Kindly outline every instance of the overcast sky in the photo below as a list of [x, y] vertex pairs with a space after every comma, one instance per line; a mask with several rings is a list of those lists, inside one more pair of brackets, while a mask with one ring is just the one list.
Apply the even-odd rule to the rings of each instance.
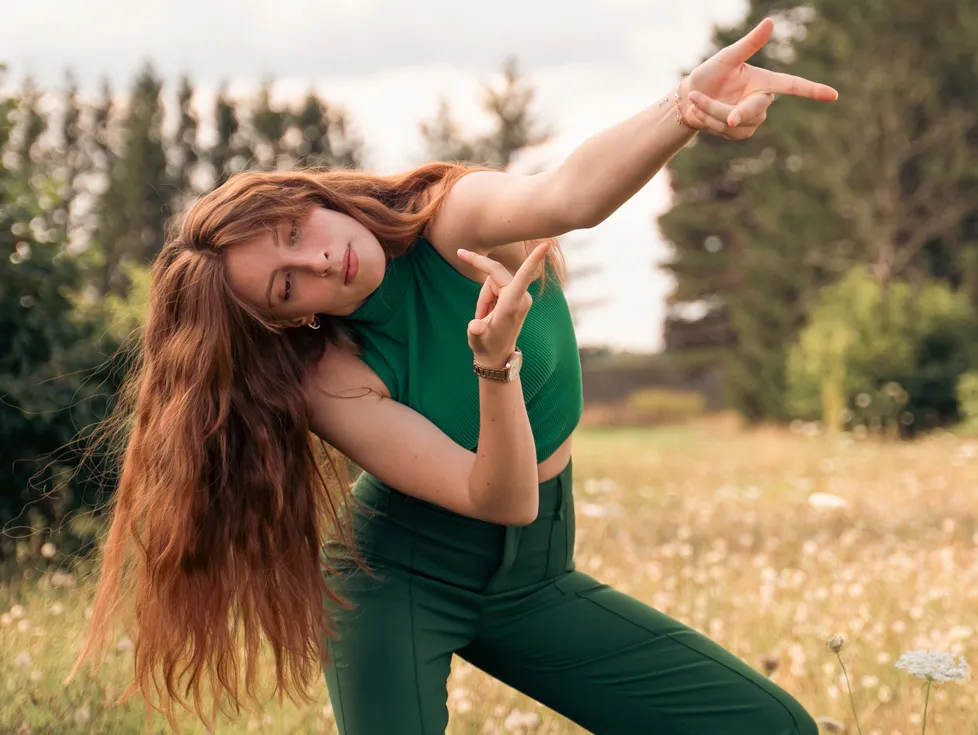
[[[288, 97], [315, 85], [329, 102], [345, 106], [368, 144], [368, 167], [381, 171], [400, 170], [421, 160], [418, 122], [434, 115], [441, 95], [447, 96], [463, 122], [474, 129], [482, 123], [477, 106], [479, 84], [499, 69], [504, 58], [514, 54], [538, 90], [536, 112], [558, 135], [522, 165], [554, 165], [590, 135], [652, 104], [707, 52], [713, 25], [738, 22], [746, 11], [746, 0], [497, 0], [489, 4], [454, 0], [170, 0], [6, 0], [0, 27], [0, 58], [17, 80], [29, 72], [44, 87], [60, 86], [69, 65], [90, 90], [106, 75], [122, 87], [147, 59], [170, 81], [188, 71], [201, 89], [201, 108], [220, 80], [232, 81], [232, 91], [252, 91], [264, 75], [278, 79], [277, 96]], [[606, 301], [582, 315], [578, 335], [582, 344], [606, 344], [630, 350], [659, 350], [664, 302], [670, 282], [655, 266], [667, 254], [653, 221], [668, 205], [668, 182], [660, 176], [598, 228], [570, 237], [587, 243], [570, 251], [571, 264], [601, 263], [600, 274], [569, 287], [571, 298]]]

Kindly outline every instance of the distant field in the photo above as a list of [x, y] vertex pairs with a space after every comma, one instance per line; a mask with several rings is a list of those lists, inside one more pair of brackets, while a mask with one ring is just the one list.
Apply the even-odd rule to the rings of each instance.
[[[851, 677], [864, 735], [895, 735], [921, 732], [923, 683], [892, 667], [901, 652], [926, 648], [975, 656], [978, 625], [978, 442], [946, 436], [905, 444], [804, 435], [778, 430], [741, 431], [734, 424], [712, 421], [673, 429], [579, 430], [575, 448], [578, 567], [707, 633], [758, 669], [763, 657], [777, 657], [774, 678], [814, 714], [847, 722], [849, 734], [856, 733], [839, 663], [824, 647], [826, 637], [845, 633], [851, 641], [843, 655]], [[132, 654], [124, 639], [98, 681], [89, 678], [66, 689], [61, 684], [82, 637], [87, 599], [77, 582], [55, 587], [49, 578], [44, 586], [13, 601], [19, 608], [4, 607], [8, 594], [0, 594], [0, 733], [145, 733], [140, 701], [112, 710], [104, 708], [124, 685]], [[450, 733], [578, 733], [583, 731], [458, 660], [449, 684]], [[335, 733], [324, 682], [319, 680], [312, 707], [270, 706], [265, 713], [220, 726], [221, 733]], [[934, 686], [927, 733], [978, 734], [978, 686], [970, 682]], [[818, 509], [809, 500], [814, 492], [831, 494]], [[187, 732], [204, 732], [186, 716]]]

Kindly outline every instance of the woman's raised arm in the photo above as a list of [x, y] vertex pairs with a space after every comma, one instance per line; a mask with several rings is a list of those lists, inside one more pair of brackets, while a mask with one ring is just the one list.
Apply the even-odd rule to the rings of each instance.
[[602, 222], [643, 187], [701, 129], [732, 140], [748, 139], [766, 118], [766, 112], [776, 93], [830, 102], [839, 96], [833, 88], [791, 75], [773, 72], [746, 64], [770, 39], [775, 23], [767, 18], [739, 41], [715, 53], [658, 102], [634, 116], [585, 140], [558, 168], [532, 175], [487, 171], [471, 172], [455, 183], [429, 228], [432, 242], [450, 254], [461, 247], [482, 251], [514, 242], [555, 237], [572, 230], [592, 227]]

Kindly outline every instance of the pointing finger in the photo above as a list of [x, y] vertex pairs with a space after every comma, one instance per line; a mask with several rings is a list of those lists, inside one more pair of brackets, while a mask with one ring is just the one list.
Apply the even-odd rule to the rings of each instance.
[[774, 21], [770, 18], [766, 18], [746, 35], [720, 52], [723, 56], [724, 60], [733, 65], [744, 63], [760, 50], [770, 40], [774, 27]]
[[761, 84], [773, 93], [808, 98], [820, 101], [835, 101], [838, 97], [838, 92], [832, 87], [796, 76], [778, 72], [765, 71], [760, 78]]
[[527, 257], [514, 276], [511, 285], [513, 291], [525, 292], [536, 277], [536, 271], [538, 267], [545, 259], [552, 245], [550, 241], [536, 247]]
[[462, 249], [457, 250], [459, 258], [472, 265], [488, 275], [495, 280], [497, 285], [501, 287], [507, 285], [512, 281], [513, 277], [507, 269], [501, 264], [483, 255]]

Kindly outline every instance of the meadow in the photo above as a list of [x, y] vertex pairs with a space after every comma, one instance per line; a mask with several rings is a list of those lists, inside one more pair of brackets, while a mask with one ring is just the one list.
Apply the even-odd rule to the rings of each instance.
[[[708, 634], [794, 694], [815, 717], [830, 717], [856, 732], [843, 671], [824, 641], [841, 633], [850, 641], [843, 653], [864, 735], [902, 735], [921, 732], [925, 683], [893, 667], [901, 653], [919, 648], [975, 656], [978, 622], [978, 441], [945, 433], [908, 444], [846, 435], [822, 436], [814, 426], [744, 430], [734, 421], [712, 419], [669, 429], [579, 429], [575, 447], [578, 567]], [[30, 587], [0, 587], [0, 733], [144, 733], [144, 708], [137, 698], [116, 709], [108, 706], [127, 684], [133, 642], [120, 637], [98, 677], [86, 673], [69, 687], [61, 685], [83, 635], [89, 590], [83, 580], [55, 571], [58, 551], [27, 561], [43, 572]], [[449, 683], [450, 733], [578, 733], [584, 731], [457, 659]], [[330, 733], [336, 730], [322, 679], [313, 687], [314, 702], [306, 706], [268, 704], [265, 711], [220, 724], [220, 733]], [[926, 732], [956, 735], [978, 733], [978, 687], [967, 681], [933, 686]], [[188, 715], [184, 732], [204, 732]]]

